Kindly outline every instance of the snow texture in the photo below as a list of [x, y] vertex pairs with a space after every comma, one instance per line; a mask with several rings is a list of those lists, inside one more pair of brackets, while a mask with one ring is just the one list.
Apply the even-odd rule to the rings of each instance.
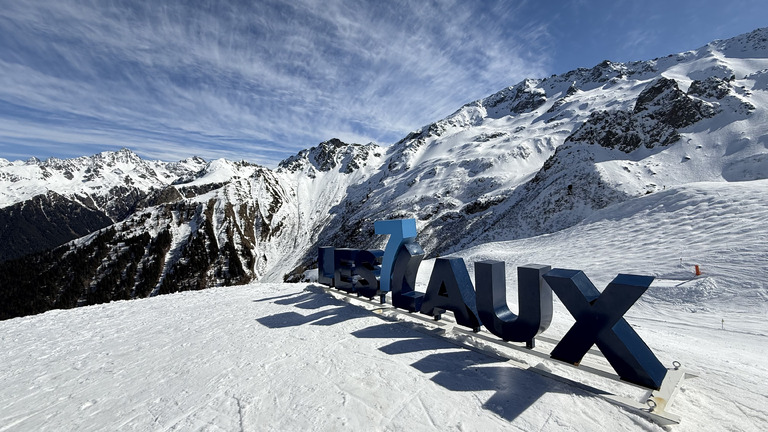
[[[662, 430], [658, 425], [576, 388], [527, 370], [537, 368], [642, 401], [645, 391], [514, 351], [514, 361], [502, 361], [481, 351], [465, 349], [408, 321], [398, 321], [336, 299], [312, 284], [251, 284], [56, 311], [0, 322], [0, 430], [437, 430]], [[684, 381], [669, 411], [683, 416], [675, 431], [729, 430], [762, 431], [768, 427], [767, 368], [764, 360], [768, 352], [768, 271], [764, 265], [768, 250], [768, 201], [764, 199], [768, 180], [737, 183], [700, 183], [641, 197], [601, 210], [582, 223], [556, 234], [482, 245], [460, 253], [469, 265], [480, 259], [505, 259], [509, 287], [516, 286], [513, 266], [533, 262], [583, 270], [601, 288], [619, 272], [655, 275], [658, 280], [625, 317], [666, 366], [676, 360], [699, 377]], [[560, 338], [574, 321], [558, 300], [549, 337]], [[432, 262], [427, 260], [419, 270], [420, 290], [424, 289]], [[515, 290], [508, 288], [508, 300], [515, 311]], [[695, 278], [693, 264], [699, 264], [704, 274]]]

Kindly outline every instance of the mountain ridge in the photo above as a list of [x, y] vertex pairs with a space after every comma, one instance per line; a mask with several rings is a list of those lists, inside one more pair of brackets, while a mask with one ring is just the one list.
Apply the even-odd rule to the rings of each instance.
[[[415, 217], [419, 231], [418, 239], [431, 256], [448, 254], [486, 241], [511, 240], [555, 232], [579, 223], [597, 210], [670, 187], [691, 182], [756, 180], [768, 177], [768, 29], [763, 29], [687, 52], [647, 61], [615, 63], [609, 61], [542, 79], [527, 79], [462, 107], [449, 116], [418, 129], [391, 146], [348, 144], [334, 138], [283, 160], [275, 169], [221, 159], [209, 162], [193, 157], [177, 163], [143, 161], [128, 150], [69, 160], [0, 162], [0, 215], [11, 201], [49, 189], [113, 220], [111, 240], [98, 233], [68, 242], [64, 254], [73, 254], [101, 238], [110, 257], [125, 256], [127, 243], [142, 244], [122, 267], [92, 259], [91, 274], [77, 302], [82, 304], [88, 292], [102, 289], [104, 275], [121, 273], [121, 280], [111, 282], [134, 294], [139, 283], [154, 286], [147, 295], [251, 281], [297, 280], [314, 262], [318, 245], [378, 248], [386, 240], [372, 232], [374, 220]], [[162, 233], [171, 237], [167, 245], [153, 240]], [[55, 264], [39, 260], [36, 265], [53, 270]], [[16, 282], [5, 280], [0, 289]]]

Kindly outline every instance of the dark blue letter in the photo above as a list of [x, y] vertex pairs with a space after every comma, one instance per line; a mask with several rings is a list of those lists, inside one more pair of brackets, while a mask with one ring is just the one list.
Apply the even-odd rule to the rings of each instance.
[[435, 263], [420, 311], [421, 313], [439, 318], [440, 314], [447, 310], [453, 311], [457, 324], [471, 328], [475, 331], [479, 331], [481, 325], [477, 313], [474, 288], [462, 258], [437, 258]]
[[548, 283], [576, 320], [574, 324], [551, 353], [551, 357], [572, 364], [578, 364], [593, 344], [595, 343], [621, 379], [649, 388], [659, 389], [666, 374], [666, 369], [640, 337], [622, 317], [626, 312], [649, 287], [654, 278], [650, 276], [618, 275], [601, 294], [583, 272], [575, 270], [554, 269], [543, 276]]
[[392, 303], [394, 307], [407, 310], [413, 312], [420, 310], [424, 294], [415, 290], [416, 278], [419, 266], [424, 256], [424, 252], [418, 243], [412, 240], [407, 240], [400, 246], [396, 255], [391, 281]]
[[379, 263], [384, 251], [379, 250], [360, 250], [355, 257], [354, 266], [354, 274], [359, 276], [359, 278], [354, 278], [354, 285], [356, 293], [361, 296], [371, 298], [379, 293], [379, 282], [377, 278], [380, 271]]
[[355, 292], [353, 274], [355, 257], [360, 250], [347, 248], [339, 248], [334, 250], [334, 288], [348, 292]]
[[334, 278], [334, 247], [326, 246], [318, 248], [318, 283], [332, 287]]
[[490, 332], [506, 341], [525, 342], [529, 348], [534, 348], [534, 337], [547, 329], [551, 323], [553, 306], [551, 289], [544, 282], [541, 276], [550, 270], [550, 266], [536, 265], [529, 265], [518, 268], [518, 302], [519, 316], [514, 314], [507, 306], [506, 291], [505, 264], [501, 261], [483, 261], [475, 263], [475, 278], [477, 293], [477, 307], [479, 316], [483, 324]]

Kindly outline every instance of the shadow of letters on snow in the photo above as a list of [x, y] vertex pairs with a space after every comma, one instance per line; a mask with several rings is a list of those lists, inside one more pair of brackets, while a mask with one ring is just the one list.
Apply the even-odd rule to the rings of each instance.
[[431, 352], [410, 365], [424, 374], [434, 374], [430, 379], [435, 383], [451, 391], [493, 391], [493, 395], [483, 404], [484, 408], [510, 421], [517, 417], [546, 393], [573, 393], [573, 388], [566, 391], [563, 385], [526, 370], [507, 366], [504, 362], [483, 354], [458, 347], [450, 342], [424, 334], [408, 327], [408, 323], [387, 323], [352, 332], [354, 336], [362, 338], [397, 338], [401, 339], [379, 348], [383, 352], [389, 355], [399, 355], [423, 351]]
[[[508, 420], [512, 420], [517, 417], [546, 393], [566, 392], [563, 384], [545, 378], [535, 373], [505, 365], [503, 361], [484, 354], [458, 347], [454, 344], [414, 328], [418, 324], [402, 322], [389, 322], [360, 329], [350, 333], [360, 339], [397, 339], [379, 348], [385, 354], [395, 356], [424, 352], [430, 352], [410, 365], [424, 374], [433, 374], [431, 381], [451, 391], [493, 392], [492, 396], [482, 404], [484, 408]], [[361, 308], [351, 307], [321, 292], [312, 290], [297, 294], [266, 299], [282, 305], [293, 305], [297, 308], [317, 312], [306, 314], [291, 311], [258, 318], [259, 323], [270, 328], [283, 328], [306, 325], [328, 326], [352, 319], [374, 316], [385, 318]], [[568, 389], [567, 393], [573, 393], [575, 389]]]
[[368, 315], [364, 310], [357, 308], [351, 310], [328, 296], [311, 292], [306, 292], [296, 295], [274, 297], [274, 303], [284, 305], [292, 305], [299, 309], [312, 310], [322, 309], [317, 312], [306, 315], [295, 312], [286, 312], [258, 318], [255, 320], [268, 328], [282, 328], [298, 326], [309, 324], [323, 326], [330, 326], [351, 319], [362, 317]]

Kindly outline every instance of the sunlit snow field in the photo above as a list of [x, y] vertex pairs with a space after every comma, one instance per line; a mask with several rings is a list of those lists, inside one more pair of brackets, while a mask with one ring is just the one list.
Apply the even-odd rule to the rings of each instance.
[[[418, 330], [413, 324], [398, 322], [336, 299], [313, 284], [252, 284], [58, 311], [0, 322], [0, 431], [23, 430], [448, 430], [661, 430], [658, 425], [581, 390], [529, 371], [527, 367], [546, 367], [556, 374], [634, 396], [623, 384], [596, 380], [575, 370], [519, 352], [516, 361], [504, 362]], [[584, 270], [601, 290], [617, 273], [649, 274], [658, 279], [625, 317], [667, 367], [675, 360], [699, 377], [684, 381], [669, 411], [683, 418], [671, 431], [735, 430], [758, 431], [768, 429], [768, 269], [768, 180], [736, 183], [700, 183], [666, 190], [602, 210], [579, 225], [554, 234], [514, 241], [490, 243], [461, 252], [473, 275], [472, 262], [484, 259], [501, 259], [507, 262], [508, 298], [515, 311], [515, 266], [532, 263]], [[557, 299], [550, 337], [559, 338], [574, 321]], [[419, 271], [420, 289], [424, 290], [432, 262], [426, 260]], [[693, 277], [696, 263], [703, 276]]]

